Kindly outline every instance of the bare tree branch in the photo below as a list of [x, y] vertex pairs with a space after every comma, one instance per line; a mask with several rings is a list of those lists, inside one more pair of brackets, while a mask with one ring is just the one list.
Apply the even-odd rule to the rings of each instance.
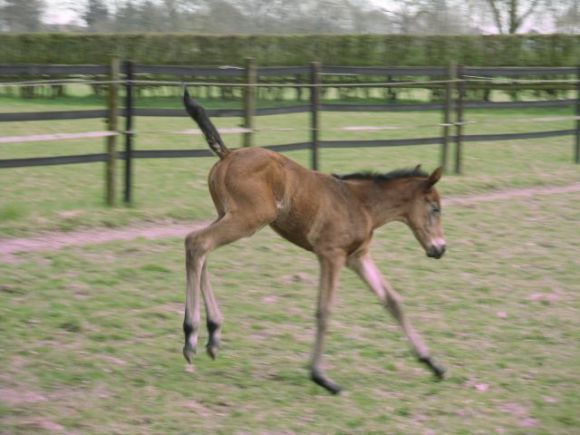
[[486, 0], [490, 7], [491, 8], [495, 24], [500, 34], [504, 34], [503, 22], [502, 18], [501, 13], [498, 7], [497, 0]]

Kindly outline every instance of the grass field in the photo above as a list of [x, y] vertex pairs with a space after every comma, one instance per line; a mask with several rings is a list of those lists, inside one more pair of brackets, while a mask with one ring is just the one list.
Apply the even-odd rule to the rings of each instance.
[[428, 260], [407, 229], [395, 224], [380, 231], [372, 248], [377, 262], [404, 296], [406, 310], [437, 356], [449, 369], [448, 379], [437, 383], [413, 358], [397, 327], [353, 274], [344, 272], [326, 353], [328, 373], [347, 390], [342, 396], [332, 397], [308, 380], [306, 366], [313, 338], [313, 318], [317, 269], [314, 257], [280, 240], [269, 230], [214, 253], [209, 259], [215, 290], [225, 316], [223, 349], [215, 363], [203, 354], [196, 356], [194, 373], [186, 370], [181, 354], [181, 326], [184, 283], [182, 240], [138, 241], [72, 248], [52, 252], [19, 254], [17, 264], [0, 264], [0, 366], [0, 409], [2, 433], [58, 432], [83, 433], [471, 433], [571, 434], [578, 430], [580, 337], [578, 238], [579, 195], [575, 193], [447, 208], [444, 219], [450, 251], [442, 261]]
[[[378, 232], [372, 250], [377, 263], [404, 297], [406, 310], [438, 359], [449, 369], [447, 381], [437, 382], [414, 359], [398, 328], [353, 273], [344, 271], [329, 335], [325, 364], [329, 375], [347, 390], [340, 397], [331, 396], [308, 380], [307, 365], [313, 339], [317, 276], [317, 260], [267, 230], [213, 253], [209, 259], [214, 288], [225, 318], [222, 352], [214, 362], [202, 353], [196, 357], [194, 371], [187, 370], [181, 352], [181, 327], [185, 282], [182, 238], [153, 241], [139, 240], [16, 254], [13, 262], [0, 263], [0, 433], [215, 433], [572, 434], [580, 429], [580, 349], [580, 274], [578, 233], [580, 194], [566, 193], [447, 207], [443, 213], [449, 251], [441, 261], [427, 259], [408, 229], [394, 223]], [[0, 239], [79, 229], [212, 219], [214, 215], [205, 178], [215, 158], [136, 161], [135, 206], [108, 208], [103, 205], [103, 165], [97, 164], [0, 170]], [[443, 196], [493, 191], [508, 188], [580, 183], [580, 168], [572, 163], [572, 137], [541, 140], [465, 144], [465, 176], [446, 175], [438, 186]], [[323, 139], [420, 137], [439, 134], [440, 113], [323, 113]], [[344, 173], [362, 169], [387, 170], [423, 163], [429, 171], [439, 164], [437, 145], [381, 149], [322, 150], [322, 171]], [[535, 110], [531, 111], [468, 112], [467, 133], [533, 131], [571, 128], [570, 110]], [[166, 132], [192, 128], [190, 119], [139, 118], [137, 148], [204, 148], [201, 138], [171, 135]], [[307, 114], [258, 118], [258, 145], [305, 141]], [[102, 142], [64, 142], [0, 145], [0, 159], [101, 152]], [[101, 121], [50, 122], [0, 123], [1, 136], [104, 129]], [[40, 103], [0, 98], [0, 111], [92, 108], [94, 101]], [[347, 125], [390, 125], [393, 129], [370, 133], [333, 131]], [[294, 152], [288, 155], [307, 166], [308, 152]], [[218, 126], [236, 126], [239, 119], [216, 119]], [[238, 145], [238, 136], [226, 136], [228, 144]], [[292, 132], [270, 129], [294, 127]]]
[[[215, 214], [207, 192], [206, 178], [210, 167], [215, 163], [215, 158], [173, 159], [137, 160], [135, 166], [134, 207], [110, 209], [104, 206], [104, 164], [92, 164], [0, 170], [2, 197], [0, 204], [0, 236], [24, 236], [47, 230], [67, 231], [82, 227], [115, 227], [147, 221], [209, 219]], [[465, 144], [464, 165], [465, 177], [447, 176], [443, 189], [445, 194], [471, 193], [517, 186], [566, 184], [580, 180], [580, 170], [571, 163], [573, 137]], [[322, 139], [384, 139], [436, 136], [440, 134], [441, 113], [437, 112], [407, 113], [322, 113]], [[364, 169], [384, 171], [423, 163], [427, 170], [439, 165], [439, 148], [435, 145], [409, 147], [352, 149], [327, 149], [321, 151], [321, 171], [346, 173]], [[466, 134], [553, 130], [572, 128], [571, 109], [532, 109], [534, 110], [468, 111]], [[207, 148], [200, 136], [189, 137], [170, 133], [195, 127], [186, 115], [182, 118], [138, 118], [136, 124], [136, 149]], [[257, 145], [265, 145], [308, 141], [308, 114], [257, 117]], [[5, 144], [0, 146], [0, 159], [94, 153], [103, 152], [103, 140], [71, 140], [60, 142]], [[103, 130], [102, 120], [0, 123], [2, 136]], [[0, 111], [72, 110], [103, 107], [95, 98], [75, 98], [48, 100], [26, 100], [4, 97], [0, 99]], [[389, 126], [388, 130], [369, 132], [337, 131], [344, 126]], [[309, 151], [287, 153], [291, 157], [305, 165], [309, 165]], [[239, 118], [219, 118], [214, 121], [221, 127], [239, 126]], [[156, 105], [172, 107], [180, 104], [172, 99], [158, 99]], [[239, 135], [229, 135], [224, 138], [230, 146], [239, 146]], [[118, 189], [120, 198], [122, 180], [120, 164]]]

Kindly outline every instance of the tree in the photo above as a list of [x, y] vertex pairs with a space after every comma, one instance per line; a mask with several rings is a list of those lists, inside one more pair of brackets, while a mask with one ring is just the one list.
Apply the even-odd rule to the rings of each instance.
[[89, 30], [99, 30], [100, 25], [108, 21], [109, 13], [108, 9], [106, 5], [103, 0], [88, 0], [86, 8], [82, 16], [88, 26]]
[[4, 0], [2, 8], [0, 10], [0, 15], [2, 18], [2, 27], [6, 30], [12, 32], [33, 32], [41, 30], [42, 24], [41, 19], [44, 7], [43, 0], [29, 0], [25, 1], [19, 0]]
[[204, 23], [202, 26], [202, 31], [210, 33], [241, 33], [247, 30], [248, 27], [245, 18], [239, 10], [230, 3], [223, 0], [214, 0], [209, 7], [207, 14], [204, 18]]
[[119, 5], [116, 13], [114, 25], [114, 30], [118, 32], [122, 32], [143, 31], [144, 29], [140, 28], [139, 23], [138, 11], [138, 7], [133, 0], [126, 0], [123, 4]]
[[427, 14], [428, 1], [422, 0], [401, 0], [391, 4], [389, 8], [384, 8], [382, 12], [388, 15], [393, 23], [397, 33], [408, 34], [417, 33], [417, 29], [421, 26], [419, 24], [423, 15]]
[[134, 16], [130, 18], [137, 31], [157, 32], [161, 32], [166, 30], [163, 17], [159, 9], [159, 6], [150, 0], [146, 0], [135, 6]]
[[576, 34], [580, 33], [580, 0], [552, 0], [550, 6], [550, 11], [554, 19], [555, 26], [558, 32]]
[[165, 11], [164, 9], [167, 24], [170, 29], [178, 30], [180, 26], [181, 16], [180, 12], [181, 4], [180, 0], [163, 0], [163, 4]]
[[546, 3], [544, 0], [486, 0], [491, 10], [494, 23], [500, 34], [515, 34], [520, 30], [527, 19], [541, 6]]

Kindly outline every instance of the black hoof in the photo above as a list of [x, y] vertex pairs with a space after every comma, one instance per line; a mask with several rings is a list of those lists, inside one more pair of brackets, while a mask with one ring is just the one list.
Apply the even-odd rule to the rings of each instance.
[[218, 346], [216, 346], [212, 344], [208, 344], [206, 347], [207, 354], [214, 360], [216, 359], [217, 354], [218, 350]]
[[324, 376], [318, 372], [311, 372], [311, 380], [317, 384], [324, 388], [332, 394], [337, 396], [342, 391], [341, 387], [328, 379]]
[[431, 357], [426, 357], [424, 358], [419, 358], [419, 361], [423, 363], [429, 367], [429, 368], [438, 379], [444, 379], [446, 370], [444, 367], [438, 364], [431, 359]]
[[208, 342], [206, 346], [206, 350], [209, 356], [214, 360], [216, 358], [220, 343], [220, 339], [218, 333], [221, 325], [211, 320], [207, 320], [207, 327], [209, 335]]
[[192, 357], [196, 354], [196, 350], [190, 346], [189, 345], [185, 345], [183, 348], [183, 353], [184, 357], [189, 364], [192, 364]]

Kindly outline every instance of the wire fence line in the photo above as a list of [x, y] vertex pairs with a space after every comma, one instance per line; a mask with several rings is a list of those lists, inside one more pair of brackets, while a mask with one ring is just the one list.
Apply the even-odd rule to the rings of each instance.
[[472, 82], [476, 83], [483, 82], [493, 84], [549, 84], [553, 85], [564, 84], [577, 84], [579, 79], [558, 79], [554, 80], [542, 79], [503, 79], [499, 80], [491, 77], [465, 76], [461, 79], [443, 80], [435, 80], [364, 82], [341, 82], [323, 83], [277, 82], [259, 83], [196, 81], [143, 80], [119, 80], [115, 81], [107, 80], [64, 79], [4, 82], [0, 82], [0, 88], [15, 87], [31, 87], [52, 86], [72, 84], [95, 85], [125, 85], [130, 84], [144, 86], [204, 86], [227, 87], [246, 87], [265, 88], [274, 87], [297, 88], [331, 88], [335, 87], [344, 88], [403, 87], [422, 85], [430, 86], [437, 85], [455, 84], [461, 82], [468, 83]]
[[496, 84], [576, 84], [579, 80], [575, 78], [573, 79], [511, 79], [505, 78], [499, 79], [491, 77], [465, 75], [462, 81], [467, 82], [484, 82]]
[[[92, 138], [102, 138], [126, 134], [139, 135], [175, 135], [198, 136], [203, 135], [200, 129], [172, 130], [142, 130], [136, 131], [128, 131], [120, 130], [116, 132], [106, 131], [98, 131], [71, 133], [62, 133], [40, 134], [13, 136], [0, 136], [0, 144], [70, 140]], [[488, 121], [467, 121], [461, 122], [421, 124], [412, 126], [394, 125], [354, 125], [332, 128], [317, 128], [321, 132], [367, 132], [401, 130], [414, 130], [420, 128], [453, 127], [459, 125], [496, 125], [496, 122]], [[278, 132], [308, 132], [312, 128], [257, 128], [251, 129], [240, 127], [232, 128], [217, 128], [218, 132], [222, 135], [235, 135], [243, 133]], [[580, 116], [560, 116], [562, 117], [510, 118], [510, 122], [554, 122], [570, 120], [580, 120]]]
[[26, 81], [4, 82], [0, 82], [0, 87], [30, 87], [51, 86], [72, 84], [99, 85], [125, 84], [125, 80], [110, 81], [112, 80], [98, 80], [76, 79], [49, 79], [45, 80], [32, 80]]
[[102, 80], [63, 79], [61, 80], [42, 80], [10, 82], [0, 82], [0, 87], [32, 87], [51, 86], [71, 84], [98, 85], [125, 85], [129, 84], [143, 86], [204, 86], [227, 87], [237, 87], [242, 88], [246, 87], [263, 88], [275, 87], [296, 88], [313, 88], [311, 87], [326, 88], [336, 87], [345, 88], [390, 87], [407, 87], [413, 85], [438, 85], [458, 82], [459, 80], [446, 80], [414, 81], [396, 82], [392, 81], [384, 82], [364, 82], [356, 83], [350, 82], [320, 83], [316, 84], [295, 82], [252, 83], [234, 82], [192, 81], [145, 80], [120, 80], [116, 81]]
[[[317, 169], [319, 148], [414, 146], [419, 145], [439, 145], [441, 165], [447, 169], [453, 156], [455, 173], [462, 173], [463, 142], [527, 139], [573, 135], [575, 139], [574, 161], [580, 164], [580, 68], [484, 68], [450, 65], [446, 68], [436, 67], [355, 67], [323, 66], [315, 62], [306, 67], [257, 68], [253, 61], [247, 60], [245, 67], [208, 67], [136, 65], [130, 62], [121, 63], [117, 58], [108, 66], [27, 66], [0, 66], [0, 78], [44, 75], [77, 74], [85, 77], [0, 81], [0, 88], [27, 88], [74, 85], [96, 86], [107, 91], [107, 107], [101, 110], [0, 113], [0, 122], [21, 122], [37, 120], [88, 119], [107, 118], [110, 127], [108, 131], [40, 134], [21, 136], [0, 136], [0, 144], [105, 138], [106, 148], [104, 153], [66, 156], [0, 160], [0, 168], [7, 168], [100, 162], [104, 162], [109, 174], [118, 159], [124, 160], [124, 201], [131, 202], [133, 160], [143, 158], [205, 157], [211, 155], [208, 150], [195, 149], [179, 150], [134, 150], [134, 141], [140, 135], [200, 135], [199, 130], [135, 130], [132, 119], [139, 116], [184, 116], [183, 109], [136, 108], [136, 90], [153, 86], [181, 87], [192, 86], [242, 89], [242, 107], [238, 109], [207, 109], [209, 116], [234, 116], [243, 118], [241, 127], [218, 130], [223, 134], [238, 134], [242, 136], [244, 146], [252, 146], [257, 132], [306, 132], [304, 142], [267, 146], [278, 151], [309, 150], [311, 155], [311, 167]], [[509, 122], [554, 122], [573, 121], [576, 128], [522, 133], [507, 133], [465, 134], [464, 128], [469, 124], [492, 125], [484, 120], [465, 120], [465, 109], [482, 108], [564, 107], [575, 106], [575, 116], [516, 118]], [[396, 125], [351, 125], [325, 128], [320, 121], [320, 113], [326, 111], [422, 111], [441, 111], [441, 122], [408, 126]], [[437, 102], [403, 104], [388, 102], [384, 104], [354, 103], [333, 103], [321, 100], [322, 92], [329, 88], [341, 89], [404, 88], [437, 90]], [[467, 91], [495, 88], [500, 89], [530, 89], [575, 91], [576, 99], [498, 102], [466, 100]], [[397, 139], [379, 139], [321, 140], [320, 132], [358, 133], [416, 129], [421, 128], [440, 129], [439, 136]], [[308, 103], [256, 108], [256, 91], [262, 88], [307, 89]], [[253, 117], [286, 114], [310, 113], [310, 125], [305, 128], [256, 128]], [[117, 141], [124, 137], [125, 151], [117, 150]], [[106, 190], [111, 194], [111, 179], [106, 179]], [[191, 80], [192, 77], [209, 77], [209, 80]], [[118, 124], [117, 118], [125, 118], [124, 126]], [[166, 80], [166, 76], [176, 76], [178, 80]], [[224, 76], [229, 80], [213, 80]]]
[[[150, 130], [128, 131], [120, 130], [116, 132], [106, 131], [98, 131], [71, 133], [61, 133], [39, 134], [12, 136], [0, 136], [0, 144], [55, 141], [94, 138], [101, 138], [126, 134], [139, 135], [176, 135], [199, 136], [204, 134], [198, 129], [187, 129], [185, 130]], [[396, 130], [414, 129], [418, 128], [452, 126], [457, 125], [457, 123], [438, 123], [436, 124], [429, 124], [410, 126], [381, 125], [383, 126], [356, 125], [332, 128], [319, 128], [318, 131], [323, 132], [366, 132]], [[222, 135], [229, 135], [245, 133], [274, 132], [306, 132], [311, 130], [311, 128], [257, 128], [251, 129], [240, 127], [232, 128], [217, 128], [218, 132]], [[465, 125], [473, 122], [463, 123]]]

